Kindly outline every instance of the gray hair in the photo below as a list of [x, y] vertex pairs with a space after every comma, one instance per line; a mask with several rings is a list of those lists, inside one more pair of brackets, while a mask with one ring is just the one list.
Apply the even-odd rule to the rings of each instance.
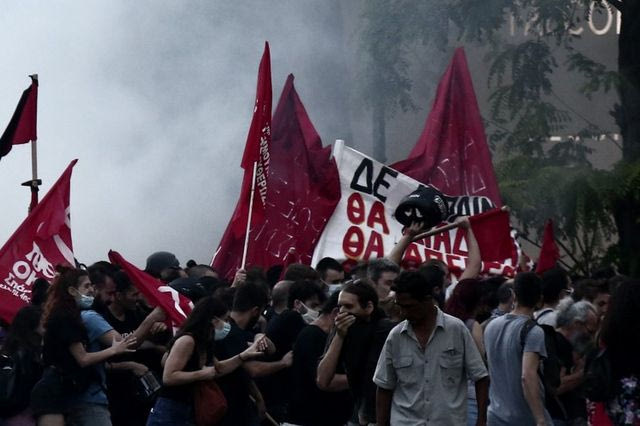
[[586, 322], [590, 312], [592, 312], [597, 315], [596, 309], [592, 303], [585, 301], [574, 302], [569, 296], [559, 303], [556, 324], [558, 328], [567, 326], [577, 322]]
[[367, 274], [369, 279], [375, 283], [381, 277], [382, 273], [387, 272], [392, 272], [399, 273], [400, 269], [398, 265], [394, 262], [386, 258], [377, 258], [369, 261], [367, 269]]

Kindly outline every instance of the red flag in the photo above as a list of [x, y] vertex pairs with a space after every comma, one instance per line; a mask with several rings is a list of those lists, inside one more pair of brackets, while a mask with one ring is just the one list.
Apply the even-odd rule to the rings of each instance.
[[17, 311], [30, 301], [31, 287], [37, 278], [44, 278], [50, 281], [55, 277], [55, 266], [59, 264], [73, 266], [75, 262], [73, 253], [70, 223], [70, 180], [73, 168], [78, 160], [73, 160], [42, 200], [31, 212], [0, 250], [0, 317], [9, 323]]
[[4, 156], [10, 152], [13, 145], [26, 143], [30, 141], [37, 140], [37, 106], [38, 84], [37, 76], [30, 76], [32, 80], [31, 86], [23, 92], [15, 111], [6, 129], [0, 138], [0, 158]]
[[557, 261], [560, 259], [560, 253], [555, 241], [553, 227], [553, 223], [550, 218], [545, 225], [542, 245], [536, 268], [536, 273], [540, 274], [556, 266]]
[[482, 122], [463, 48], [458, 48], [438, 87], [435, 100], [421, 136], [407, 159], [394, 164], [391, 167], [423, 183], [432, 185], [447, 194], [486, 196], [497, 206], [501, 207], [501, 201]]
[[193, 308], [193, 303], [187, 298], [159, 280], [148, 274], [127, 261], [116, 251], [110, 250], [108, 254], [110, 262], [121, 267], [144, 296], [153, 304], [159, 306], [166, 312], [169, 319], [178, 326], [182, 324]]
[[[252, 225], [246, 265], [266, 268], [282, 264], [290, 248], [295, 249], [301, 263], [310, 264], [314, 248], [340, 198], [340, 187], [338, 171], [329, 146], [323, 148], [321, 140], [310, 120], [293, 84], [294, 77], [290, 74], [285, 85], [273, 118], [273, 134], [268, 182], [269, 188], [266, 199], [267, 206], [263, 223]], [[243, 246], [243, 236], [235, 236], [228, 226], [212, 262], [213, 266], [227, 278], [231, 278], [240, 265]]]
[[500, 209], [494, 209], [483, 213], [471, 216], [469, 218], [473, 233], [480, 247], [481, 257], [484, 262], [497, 261], [503, 261], [506, 259], [517, 259], [517, 248], [511, 235], [511, 231], [508, 211], [504, 211]]
[[241, 165], [244, 170], [244, 174], [240, 197], [231, 221], [233, 230], [236, 236], [245, 235], [253, 180], [253, 167], [256, 162], [255, 189], [251, 221], [252, 225], [261, 223], [264, 218], [264, 213], [266, 204], [267, 186], [270, 164], [271, 126], [272, 96], [269, 42], [265, 42], [264, 52], [259, 67], [255, 106], [242, 160]]

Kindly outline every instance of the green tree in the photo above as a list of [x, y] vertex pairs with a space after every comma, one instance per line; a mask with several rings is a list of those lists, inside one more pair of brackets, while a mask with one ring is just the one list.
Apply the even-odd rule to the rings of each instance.
[[[624, 273], [640, 275], [640, 126], [640, 2], [611, 0], [607, 3], [622, 12], [621, 30], [618, 40], [618, 70], [609, 70], [575, 48], [577, 36], [570, 30], [584, 20], [589, 20], [590, 0], [391, 0], [363, 2], [361, 48], [368, 61], [362, 76], [362, 86], [376, 124], [389, 118], [388, 110], [412, 108], [410, 65], [416, 46], [436, 46], [445, 51], [449, 45], [462, 42], [487, 50], [486, 60], [489, 71], [490, 111], [483, 111], [502, 195], [521, 225], [523, 233], [539, 237], [546, 218], [554, 218], [567, 254], [572, 257], [577, 271], [588, 275], [603, 258], [617, 262]], [[622, 136], [622, 159], [612, 171], [596, 171], [588, 160], [590, 152], [579, 140], [568, 139], [552, 144], [549, 137], [566, 129], [574, 120], [573, 109], [554, 93], [553, 75], [559, 72], [575, 73], [586, 80], [581, 90], [587, 100], [605, 91], [617, 90], [620, 98], [611, 111]], [[532, 36], [518, 42], [503, 36], [511, 16], [519, 27], [529, 26]], [[578, 134], [583, 138], [602, 132], [590, 122]], [[374, 128], [375, 139], [384, 141], [384, 125]], [[594, 14], [607, 7], [604, 1], [595, 1]], [[617, 245], [607, 246], [617, 236]]]

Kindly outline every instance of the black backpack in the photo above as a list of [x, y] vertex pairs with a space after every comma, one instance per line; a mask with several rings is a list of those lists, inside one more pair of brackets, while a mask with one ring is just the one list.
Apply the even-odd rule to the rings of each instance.
[[13, 355], [0, 354], [0, 417], [7, 417], [18, 413], [25, 402], [21, 401], [23, 393], [20, 388], [21, 379], [20, 378], [20, 364]]
[[566, 416], [566, 411], [563, 405], [558, 398], [557, 394], [557, 390], [560, 384], [561, 365], [558, 356], [558, 351], [556, 331], [551, 325], [539, 324], [534, 319], [528, 319], [521, 331], [520, 337], [522, 348], [524, 349], [526, 337], [536, 324], [543, 330], [545, 338], [545, 343], [547, 355], [542, 362], [542, 370], [537, 371], [540, 377], [544, 387], [545, 395], [545, 402], [553, 400]]
[[585, 394], [590, 401], [599, 402], [605, 402], [610, 400], [615, 393], [611, 362], [607, 353], [606, 349], [602, 349], [589, 359], [588, 358], [585, 370]]

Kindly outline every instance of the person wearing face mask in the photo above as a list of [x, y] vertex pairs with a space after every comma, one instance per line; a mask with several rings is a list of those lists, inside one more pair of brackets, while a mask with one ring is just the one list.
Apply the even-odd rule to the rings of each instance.
[[[300, 332], [309, 324], [318, 318], [319, 314], [317, 309], [325, 300], [325, 293], [313, 280], [297, 280], [289, 287], [287, 309], [269, 323], [266, 330], [267, 337], [274, 343], [276, 350], [274, 354], [268, 357], [267, 361], [277, 362], [286, 356], [291, 357], [294, 343]], [[266, 408], [276, 421], [283, 421], [286, 416], [292, 381], [290, 369], [286, 368], [257, 380], [257, 384], [265, 398]]]
[[208, 351], [226, 337], [231, 329], [230, 325], [226, 320], [229, 311], [222, 301], [210, 295], [199, 300], [169, 345], [168, 352], [165, 357], [164, 368], [162, 376], [163, 385], [147, 422], [147, 426], [174, 425], [192, 425], [194, 421], [193, 402], [194, 386], [197, 382], [222, 377], [237, 370], [244, 362], [261, 356], [267, 345], [265, 337], [256, 339], [253, 343], [235, 356], [220, 362], [215, 357], [211, 359], [211, 365], [207, 365]]
[[[111, 345], [105, 349], [97, 351], [88, 351], [89, 337], [88, 331], [82, 319], [82, 313], [93, 304], [93, 288], [86, 271], [70, 268], [61, 268], [59, 275], [53, 283], [44, 306], [42, 320], [45, 330], [43, 341], [43, 362], [45, 369], [42, 379], [35, 385], [31, 395], [31, 409], [37, 419], [39, 425], [52, 426], [63, 425], [80, 410], [77, 405], [79, 397], [92, 387], [100, 389], [100, 379], [95, 366], [116, 355], [132, 350], [137, 340], [133, 335], [123, 339], [112, 339]], [[93, 406], [93, 425], [110, 425], [109, 414], [106, 404]]]

